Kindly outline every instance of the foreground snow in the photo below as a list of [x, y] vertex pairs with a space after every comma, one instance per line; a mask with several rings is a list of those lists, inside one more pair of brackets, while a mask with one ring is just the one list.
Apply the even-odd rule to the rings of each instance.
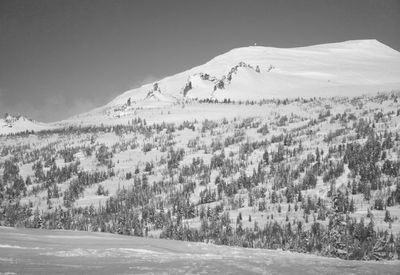
[[361, 274], [397, 274], [400, 267], [400, 261], [382, 262], [366, 262], [346, 261], [284, 251], [277, 251], [228, 247], [207, 244], [132, 237], [102, 233], [17, 229], [0, 227], [0, 272], [8, 274], [74, 274], [78, 273], [87, 274], [187, 274], [214, 274], [218, 273], [229, 274], [334, 274], [342, 273]]

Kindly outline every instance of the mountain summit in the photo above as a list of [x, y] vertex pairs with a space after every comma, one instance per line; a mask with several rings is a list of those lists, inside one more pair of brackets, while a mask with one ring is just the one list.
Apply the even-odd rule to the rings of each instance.
[[186, 99], [249, 100], [258, 100], [279, 97], [283, 98], [346, 95], [357, 95], [384, 90], [400, 88], [400, 53], [383, 44], [376, 40], [354, 40], [344, 42], [293, 48], [279, 48], [255, 46], [237, 48], [216, 57], [205, 64], [180, 73], [126, 92], [111, 101], [106, 107], [113, 107], [134, 104], [144, 107], [152, 106]]

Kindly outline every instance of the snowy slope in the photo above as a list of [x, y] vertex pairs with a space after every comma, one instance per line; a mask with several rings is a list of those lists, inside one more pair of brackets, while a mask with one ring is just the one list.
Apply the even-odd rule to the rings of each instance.
[[[161, 80], [157, 82], [159, 92], [167, 97], [179, 99], [188, 98], [207, 98], [239, 100], [255, 100], [278, 97], [356, 95], [400, 88], [400, 53], [381, 43], [376, 40], [358, 40], [288, 49], [255, 46], [234, 49], [211, 60], [207, 63], [189, 70]], [[126, 92], [111, 101], [106, 107], [120, 106], [126, 103], [129, 98], [137, 103], [145, 100], [148, 93], [152, 91], [154, 82]], [[218, 87], [219, 82], [223, 82], [223, 87]], [[190, 85], [190, 89], [184, 89]]]
[[201, 273], [210, 274], [333, 274], [340, 272], [346, 274], [396, 274], [399, 267], [398, 261], [381, 262], [346, 261], [334, 258], [328, 258], [287, 251], [279, 251], [222, 246], [210, 244], [143, 238], [113, 234], [91, 232], [55, 230], [42, 230], [0, 227], [0, 237], [2, 241], [0, 245], [1, 268], [7, 274], [114, 274], [197, 274]]
[[23, 116], [14, 116], [8, 115], [4, 118], [0, 118], [0, 135], [4, 135], [28, 131], [38, 131], [42, 130], [50, 128], [49, 127], [49, 125], [31, 120]]

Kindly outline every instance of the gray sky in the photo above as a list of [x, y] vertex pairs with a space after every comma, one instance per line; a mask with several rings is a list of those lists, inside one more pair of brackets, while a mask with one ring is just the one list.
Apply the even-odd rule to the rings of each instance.
[[184, 0], [180, 1], [164, 0], [155, 1], [83, 0], [0, 0], [0, 113], [21, 113], [40, 121], [55, 121], [103, 105], [124, 91], [204, 63], [210, 59], [233, 48], [257, 44], [261, 46], [291, 47], [358, 39], [376, 39], [400, 51], [400, 0], [361, 0], [357, 1], [347, 0], [340, 1], [320, 0], [240, 1], [206, 0], [198, 1]]

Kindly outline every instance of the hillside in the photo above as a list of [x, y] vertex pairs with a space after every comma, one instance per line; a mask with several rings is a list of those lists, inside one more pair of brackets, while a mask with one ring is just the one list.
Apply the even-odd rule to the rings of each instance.
[[[399, 53], [374, 40], [363, 40], [290, 49], [255, 47], [236, 49], [213, 59], [204, 65], [124, 93], [103, 107], [51, 125], [45, 130], [0, 137], [0, 225], [48, 229], [81, 230], [254, 248], [277, 249], [355, 260], [392, 260], [400, 258], [400, 93], [396, 91], [379, 92], [375, 89], [390, 89], [397, 87], [399, 78]], [[273, 90], [269, 85], [276, 85], [280, 90]]]
[[[0, 219], [3, 225], [110, 232], [128, 235], [147, 236], [259, 248], [278, 248], [352, 259], [392, 259], [400, 256], [400, 223], [399, 138], [400, 110], [399, 93], [386, 93], [372, 96], [310, 99], [276, 100], [242, 103], [189, 103], [183, 108], [177, 104], [154, 112], [166, 112], [157, 116], [170, 122], [151, 123], [146, 120], [154, 114], [140, 112], [125, 125], [78, 126], [1, 138], [2, 208]], [[193, 109], [218, 115], [203, 119], [191, 117]]]

